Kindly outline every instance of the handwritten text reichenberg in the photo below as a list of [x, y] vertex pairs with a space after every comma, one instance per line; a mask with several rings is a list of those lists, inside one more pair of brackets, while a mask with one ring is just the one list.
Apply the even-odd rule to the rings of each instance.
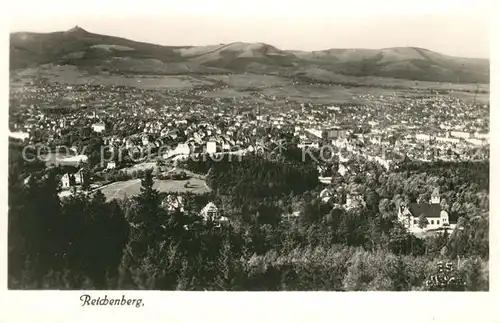
[[87, 294], [85, 294], [80, 297], [81, 303], [82, 301], [82, 306], [135, 306], [136, 308], [144, 306], [143, 299], [134, 299], [128, 298], [124, 295], [120, 298], [110, 298], [106, 295], [103, 297], [92, 297]]

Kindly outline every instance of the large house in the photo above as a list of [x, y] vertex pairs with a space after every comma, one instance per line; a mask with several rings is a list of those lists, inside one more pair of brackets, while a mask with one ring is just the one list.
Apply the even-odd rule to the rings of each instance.
[[214, 219], [218, 217], [219, 215], [219, 211], [218, 209], [213, 202], [209, 202], [201, 211], [200, 213], [204, 219]]
[[[400, 205], [398, 212], [398, 218], [410, 232], [421, 232], [445, 228], [453, 229], [455, 225], [450, 225], [448, 212], [441, 209], [439, 191], [435, 190], [432, 194], [431, 199], [428, 203], [409, 203], [408, 205], [404, 204]], [[421, 229], [420, 221], [420, 217], [422, 216], [427, 219], [427, 225]]]
[[227, 222], [228, 220], [229, 219], [221, 215], [219, 210], [216, 205], [212, 202], [210, 202], [201, 210], [200, 214], [206, 222], [210, 219], [210, 220], [215, 221], [220, 223], [223, 222]]

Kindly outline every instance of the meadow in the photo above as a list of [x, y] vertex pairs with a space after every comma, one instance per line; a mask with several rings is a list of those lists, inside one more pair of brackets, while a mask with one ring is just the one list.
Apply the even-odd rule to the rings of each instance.
[[[201, 194], [209, 192], [210, 190], [206, 185], [204, 180], [197, 178], [191, 178], [187, 180], [155, 180], [153, 187], [161, 193], [180, 193], [189, 192], [195, 194]], [[136, 196], [140, 194], [141, 183], [141, 179], [130, 179], [132, 180], [112, 183], [103, 187], [101, 191], [105, 196], [108, 201], [115, 199], [121, 199], [128, 197]]]

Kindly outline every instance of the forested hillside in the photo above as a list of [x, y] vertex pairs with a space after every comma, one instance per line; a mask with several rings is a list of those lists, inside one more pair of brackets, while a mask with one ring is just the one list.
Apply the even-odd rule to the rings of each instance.
[[[214, 191], [204, 196], [185, 195], [184, 214], [178, 209], [171, 212], [162, 206], [162, 195], [153, 188], [154, 179], [150, 172], [144, 176], [140, 195], [120, 201], [106, 202], [102, 193], [88, 194], [82, 193], [60, 200], [56, 168], [45, 170], [40, 165], [25, 162], [20, 156], [20, 147], [11, 145], [9, 157], [9, 289], [148, 289], [175, 290], [329, 290], [340, 291], [375, 290], [488, 290], [488, 184], [488, 164], [404, 164], [397, 170], [387, 171], [367, 161], [352, 161], [351, 166], [364, 170], [351, 178], [344, 179], [333, 176], [331, 186], [338, 194], [326, 204], [319, 199], [320, 186], [317, 171], [310, 161], [300, 162], [293, 154], [274, 156], [253, 155], [238, 161], [189, 161], [185, 166], [194, 171], [207, 174], [207, 181]], [[436, 185], [441, 190], [444, 206], [458, 220], [457, 229], [452, 233], [444, 232], [421, 238], [408, 233], [395, 218], [398, 204], [428, 198]], [[212, 201], [230, 222], [220, 225], [212, 221], [204, 222], [199, 214], [208, 201]], [[365, 202], [347, 210], [338, 206], [344, 202], [346, 193], [357, 191]], [[452, 263], [453, 267], [445, 283], [430, 278], [437, 272], [440, 261]], [[23, 183], [28, 172], [31, 177]]]

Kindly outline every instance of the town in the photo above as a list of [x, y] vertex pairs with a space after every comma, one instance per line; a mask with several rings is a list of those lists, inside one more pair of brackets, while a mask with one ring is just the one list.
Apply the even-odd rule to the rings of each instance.
[[[231, 98], [223, 100], [206, 98], [199, 95], [218, 87], [184, 91], [174, 90], [159, 91], [112, 85], [70, 85], [30, 82], [32, 83], [11, 93], [10, 137], [19, 140], [39, 153], [39, 157], [49, 166], [63, 165], [74, 166], [74, 173], [67, 173], [61, 176], [61, 198], [82, 190], [84, 180], [91, 191], [102, 190], [110, 198], [139, 193], [140, 184], [137, 180], [137, 171], [154, 170], [156, 178], [163, 178], [179, 167], [177, 161], [202, 154], [252, 153], [279, 142], [281, 133], [288, 132], [298, 139], [297, 146], [304, 151], [310, 148], [327, 150], [339, 160], [338, 172], [343, 178], [353, 172], [348, 161], [361, 157], [377, 163], [388, 171], [394, 168], [400, 160], [407, 159], [425, 162], [444, 161], [450, 162], [485, 161], [489, 160], [488, 106], [468, 103], [456, 98], [432, 94], [415, 97], [395, 94], [387, 97], [365, 97], [371, 104], [318, 105], [311, 103], [286, 102], [263, 108], [258, 103]], [[325, 157], [316, 159], [319, 181], [326, 187], [319, 193], [322, 200], [329, 201], [332, 172]], [[430, 206], [428, 229], [436, 229], [449, 224], [447, 218], [439, 220], [442, 216]], [[198, 181], [193, 187], [202, 192], [209, 190], [200, 179], [187, 180], [186, 170], [182, 170], [183, 187]], [[175, 195], [181, 185], [163, 185], [162, 190]], [[416, 218], [406, 224], [409, 230], [418, 230]], [[348, 195], [344, 207], [349, 208], [357, 196]], [[87, 176], [82, 174], [84, 163], [86, 167]], [[217, 208], [211, 201], [209, 208]], [[407, 219], [400, 214], [401, 221]]]
[[[108, 203], [118, 199], [122, 203], [144, 194], [144, 176], [152, 175], [151, 189], [159, 191], [162, 207], [167, 213], [198, 214], [205, 223], [215, 223], [215, 227], [234, 226], [244, 210], [235, 211], [236, 199], [250, 199], [247, 203], [259, 205], [260, 198], [250, 197], [252, 190], [259, 190], [271, 200], [274, 194], [287, 194], [287, 187], [295, 192], [291, 200], [270, 203], [290, 203], [289, 208], [273, 209], [284, 223], [303, 223], [305, 217], [318, 216], [314, 211], [307, 211], [306, 205], [318, 205], [329, 218], [366, 209], [372, 212], [391, 213], [409, 235], [429, 241], [441, 241], [458, 229], [464, 230], [463, 215], [484, 212], [487, 199], [481, 191], [473, 207], [468, 201], [472, 187], [462, 185], [459, 192], [439, 174], [431, 175], [433, 166], [448, 172], [456, 168], [466, 170], [472, 165], [489, 163], [489, 105], [430, 91], [419, 91], [415, 96], [403, 91], [396, 91], [391, 95], [376, 96], [369, 94], [353, 97], [353, 103], [337, 103], [297, 102], [284, 97], [266, 97], [254, 88], [250, 89], [259, 100], [234, 97], [211, 97], [206, 93], [226, 88], [224, 84], [188, 89], [154, 89], [108, 84], [65, 84], [35, 80], [20, 87], [11, 87], [9, 129], [11, 142], [21, 146], [26, 161], [41, 162], [36, 171], [27, 172], [22, 179], [25, 186], [30, 186], [36, 173], [47, 174], [51, 169], [56, 171], [61, 203], [74, 197], [102, 194]], [[281, 165], [284, 178], [271, 179], [278, 173], [263, 175], [228, 173], [227, 160], [241, 163], [241, 169], [252, 169], [259, 173], [267, 161]], [[285, 167], [304, 167], [303, 182], [294, 184]], [[270, 182], [259, 189], [253, 187], [253, 176], [270, 178]], [[427, 177], [419, 179], [420, 173], [411, 174], [411, 167], [429, 168]], [[411, 241], [410, 254], [418, 253], [418, 243]], [[290, 153], [282, 150], [295, 151], [300, 158], [288, 161]], [[184, 223], [183, 230], [195, 230], [192, 224]], [[252, 165], [252, 156], [258, 156], [263, 160]], [[191, 201], [192, 196], [198, 196], [194, 211]], [[248, 182], [249, 188], [240, 188], [242, 182]], [[248, 193], [230, 193], [235, 190], [242, 190]], [[268, 192], [268, 184], [275, 187]], [[267, 222], [274, 216], [269, 213]]]

